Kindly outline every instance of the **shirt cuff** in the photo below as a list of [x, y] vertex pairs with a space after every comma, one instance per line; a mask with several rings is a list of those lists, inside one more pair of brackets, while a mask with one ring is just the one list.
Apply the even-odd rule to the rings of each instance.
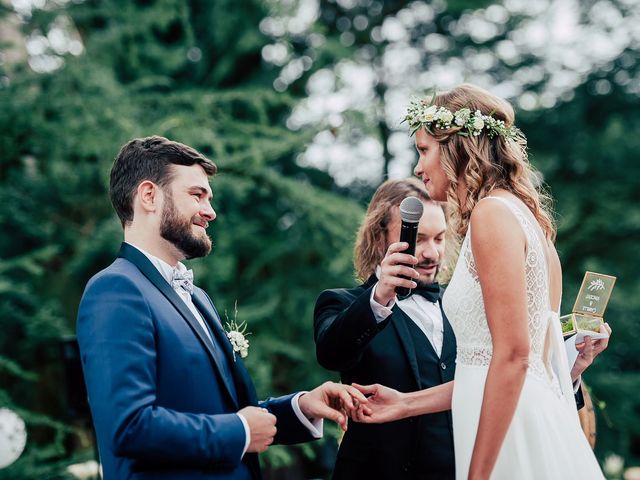
[[388, 317], [392, 312], [392, 308], [395, 304], [395, 297], [390, 301], [389, 305], [385, 306], [380, 304], [374, 300], [375, 290], [376, 292], [377, 282], [373, 287], [371, 292], [370, 301], [370, 306], [372, 310], [375, 319], [377, 323], [380, 323]]
[[575, 395], [578, 391], [580, 387], [581, 383], [581, 376], [579, 376], [577, 380], [573, 383], [573, 389]]
[[251, 435], [249, 427], [247, 421], [242, 414], [238, 413], [237, 414], [241, 421], [245, 431], [245, 434], [246, 438], [244, 447], [242, 453], [241, 458], [243, 458], [249, 446], [251, 439]]
[[303, 391], [297, 393], [291, 400], [292, 407], [297, 417], [304, 427], [306, 427], [314, 438], [322, 438], [323, 434], [323, 419], [310, 419], [305, 416], [302, 412], [299, 406], [299, 397], [304, 394], [309, 392]]

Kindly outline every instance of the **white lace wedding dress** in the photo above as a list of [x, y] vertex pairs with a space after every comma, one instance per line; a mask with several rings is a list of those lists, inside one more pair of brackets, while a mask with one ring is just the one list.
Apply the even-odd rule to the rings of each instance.
[[[488, 197], [504, 203], [518, 219], [526, 235], [527, 243], [526, 266], [528, 325], [530, 340], [529, 366], [518, 403], [491, 477], [497, 480], [571, 480], [604, 479], [598, 463], [580, 427], [557, 313], [550, 309], [548, 268], [542, 241], [542, 231], [532, 215], [519, 201], [498, 197]], [[457, 341], [457, 361], [452, 403], [453, 426], [457, 479], [467, 480], [480, 415], [486, 378], [492, 355], [492, 341], [486, 318], [481, 289], [471, 248], [471, 226], [463, 241], [454, 274], [443, 298], [443, 308], [454, 330]], [[549, 339], [544, 341], [549, 328]]]

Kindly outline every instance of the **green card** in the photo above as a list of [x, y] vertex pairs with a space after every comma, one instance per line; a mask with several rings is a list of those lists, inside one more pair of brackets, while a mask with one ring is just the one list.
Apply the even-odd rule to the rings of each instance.
[[577, 314], [583, 314], [602, 318], [612, 292], [617, 277], [591, 272], [586, 272], [574, 306], [572, 311]]
[[600, 326], [604, 323], [603, 319], [604, 313], [612, 292], [617, 277], [591, 272], [586, 272], [579, 292], [571, 314], [561, 316], [560, 319], [563, 336], [567, 337], [576, 333], [577, 337], [576, 342], [580, 342], [584, 336], [589, 336], [593, 338], [606, 338], [608, 334], [600, 333]]

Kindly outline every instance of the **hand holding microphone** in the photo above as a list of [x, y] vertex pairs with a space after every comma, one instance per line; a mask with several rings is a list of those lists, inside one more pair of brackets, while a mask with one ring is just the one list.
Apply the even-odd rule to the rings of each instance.
[[417, 285], [415, 281], [419, 278], [419, 274], [412, 266], [418, 262], [415, 253], [418, 229], [418, 225], [423, 213], [423, 204], [417, 197], [407, 197], [401, 202], [400, 207], [401, 226], [400, 231], [400, 241], [389, 245], [386, 255], [381, 264], [381, 272], [374, 296], [374, 300], [382, 305], [388, 305], [396, 294], [400, 297], [406, 297]]
[[[405, 198], [400, 205], [400, 216], [402, 221], [401, 225], [400, 242], [406, 242], [409, 246], [404, 252], [414, 257], [417, 238], [419, 222], [423, 214], [424, 207], [422, 203], [418, 198], [410, 196]], [[413, 287], [402, 287], [396, 288], [396, 294], [400, 297], [405, 297], [409, 295]]]

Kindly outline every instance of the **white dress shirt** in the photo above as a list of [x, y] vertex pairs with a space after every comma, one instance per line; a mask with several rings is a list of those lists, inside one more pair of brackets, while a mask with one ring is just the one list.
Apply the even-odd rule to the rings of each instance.
[[[198, 310], [193, 301], [191, 294], [181, 287], [173, 287], [172, 283], [174, 267], [173, 267], [161, 259], [143, 250], [138, 247], [134, 246], [136, 248], [147, 257], [172, 288], [184, 302], [187, 306], [198, 322], [202, 330], [210, 341], [213, 343], [209, 330], [206, 326], [202, 315]], [[188, 271], [184, 263], [178, 262], [175, 269], [182, 272]]]
[[372, 289], [370, 300], [370, 304], [376, 320], [379, 323], [386, 319], [392, 313], [392, 309], [397, 301], [398, 307], [404, 311], [407, 315], [420, 329], [425, 335], [433, 347], [439, 358], [441, 354], [444, 336], [444, 325], [441, 308], [438, 302], [431, 302], [419, 295], [413, 295], [400, 301], [395, 297], [391, 300], [390, 304], [385, 306], [380, 304], [374, 300], [375, 291], [378, 284], [376, 283]]
[[[292, 397], [292, 407], [296, 415], [301, 422], [309, 431], [314, 438], [321, 438], [323, 435], [323, 419], [308, 419], [302, 412], [299, 406], [299, 397], [306, 392], [302, 391]], [[213, 345], [212, 338], [201, 314], [193, 302], [191, 294], [182, 288], [179, 287], [175, 288], [171, 287], [186, 304], [197, 320], [200, 326]], [[139, 247], [127, 242], [130, 245], [134, 247], [144, 254], [156, 268], [169, 285], [172, 285], [173, 272], [174, 268], [163, 260], [145, 251]], [[238, 416], [241, 421], [245, 431], [246, 438], [242, 456], [247, 452], [251, 439], [251, 435], [249, 426], [244, 416], [238, 413]], [[179, 261], [175, 268], [181, 271], [187, 271], [186, 266]]]

